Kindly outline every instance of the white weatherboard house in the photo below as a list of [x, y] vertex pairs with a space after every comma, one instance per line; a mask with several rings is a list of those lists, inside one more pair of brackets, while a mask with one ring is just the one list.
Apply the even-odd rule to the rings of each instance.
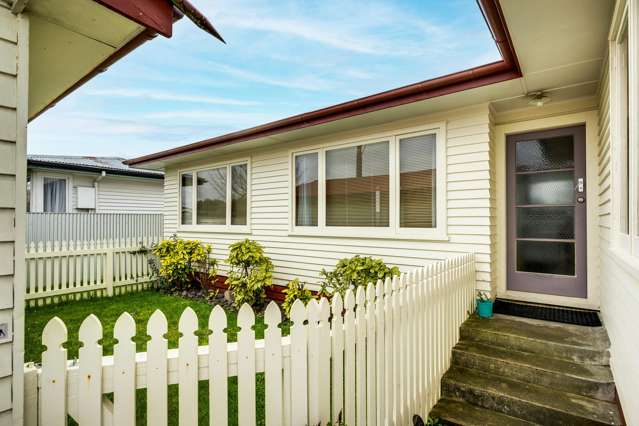
[[477, 260], [476, 287], [503, 298], [563, 306], [600, 310], [611, 342], [610, 361], [627, 424], [639, 424], [639, 331], [634, 325], [639, 305], [639, 0], [483, 0], [478, 2], [503, 57], [501, 61], [196, 143], [128, 161], [133, 166], [165, 171], [165, 233], [212, 243], [215, 256], [222, 262], [231, 243], [247, 237], [259, 241], [273, 260], [278, 284], [297, 277], [316, 284], [320, 268], [332, 268], [338, 259], [358, 254], [377, 256], [405, 271], [460, 254], [474, 252]]
[[79, 212], [102, 213], [161, 213], [163, 208], [163, 172], [132, 168], [123, 163], [124, 159], [115, 157], [102, 157], [43, 155], [28, 155], [27, 183], [28, 211], [50, 213], [75, 213]]

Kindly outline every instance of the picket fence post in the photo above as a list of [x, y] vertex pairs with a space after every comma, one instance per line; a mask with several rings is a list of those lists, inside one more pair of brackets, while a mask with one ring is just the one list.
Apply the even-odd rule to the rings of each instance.
[[109, 242], [105, 251], [105, 268], [104, 272], [105, 276], [105, 283], [107, 296], [111, 297], [114, 293], [113, 285], [114, 273], [114, 250], [111, 242]]

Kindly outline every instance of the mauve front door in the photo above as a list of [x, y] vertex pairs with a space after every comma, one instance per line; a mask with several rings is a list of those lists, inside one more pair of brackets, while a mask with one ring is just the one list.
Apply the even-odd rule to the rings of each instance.
[[530, 133], [507, 136], [507, 195], [508, 211], [507, 222], [508, 246], [507, 259], [508, 265], [507, 290], [583, 298], [587, 298], [586, 250], [585, 129], [583, 125]]

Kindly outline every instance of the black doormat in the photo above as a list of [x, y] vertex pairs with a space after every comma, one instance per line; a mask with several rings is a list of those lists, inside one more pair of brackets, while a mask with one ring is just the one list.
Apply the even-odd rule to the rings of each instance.
[[598, 315], [596, 311], [576, 309], [543, 305], [539, 305], [520, 303], [502, 299], [496, 299], [493, 308], [494, 313], [556, 322], [593, 327], [598, 327], [602, 325]]

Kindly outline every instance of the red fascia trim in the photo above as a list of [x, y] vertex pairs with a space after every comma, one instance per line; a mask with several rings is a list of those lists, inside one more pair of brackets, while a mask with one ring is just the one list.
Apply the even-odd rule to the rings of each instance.
[[462, 91], [521, 77], [521, 72], [498, 0], [477, 0], [479, 6], [503, 59], [499, 61], [391, 90], [310, 112], [297, 115], [244, 130], [204, 140], [179, 147], [132, 159], [124, 162], [129, 165], [137, 165], [178, 155], [204, 150], [211, 147], [237, 143], [325, 123], [341, 119]]
[[147, 28], [149, 28], [169, 38], [172, 36], [173, 18], [173, 7], [170, 0], [95, 0], [96, 2], [113, 11]]

